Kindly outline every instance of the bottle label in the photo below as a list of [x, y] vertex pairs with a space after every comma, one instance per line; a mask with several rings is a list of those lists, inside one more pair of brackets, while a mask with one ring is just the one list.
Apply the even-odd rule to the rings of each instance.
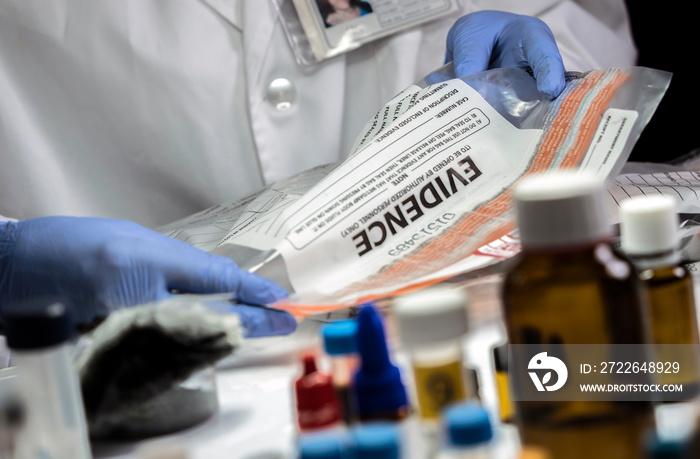
[[449, 363], [435, 366], [414, 366], [414, 374], [418, 403], [421, 416], [425, 418], [436, 419], [446, 406], [454, 402], [464, 400], [466, 396], [463, 368], [460, 361], [454, 361]]

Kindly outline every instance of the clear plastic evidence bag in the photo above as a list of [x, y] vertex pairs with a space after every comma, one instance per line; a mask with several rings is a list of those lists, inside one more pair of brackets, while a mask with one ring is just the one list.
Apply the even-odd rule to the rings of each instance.
[[660, 101], [671, 79], [668, 73], [647, 68], [607, 69], [567, 74], [566, 89], [552, 101], [537, 91], [535, 80], [527, 70], [519, 68], [496, 69], [455, 80], [448, 65], [393, 98], [370, 120], [358, 137], [348, 159], [338, 165], [315, 168], [236, 203], [214, 207], [160, 229], [164, 233], [234, 259], [241, 266], [276, 280], [293, 291], [290, 302], [313, 310], [314, 306], [346, 305], [394, 294], [488, 265], [515, 254], [518, 248], [511, 197], [511, 188], [526, 175], [566, 168], [577, 168], [607, 177], [616, 174]]

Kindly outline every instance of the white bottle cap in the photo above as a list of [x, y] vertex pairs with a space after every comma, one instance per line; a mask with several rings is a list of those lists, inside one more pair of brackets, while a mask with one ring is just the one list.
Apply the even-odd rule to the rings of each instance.
[[654, 196], [642, 196], [624, 200], [620, 202], [620, 220], [621, 242], [623, 251], [631, 255], [651, 254], [671, 251], [675, 249], [678, 241], [678, 218], [676, 212], [676, 202], [673, 197], [664, 195], [656, 195]]
[[514, 190], [515, 206], [521, 242], [525, 248], [555, 248], [581, 244], [592, 243], [610, 238], [611, 228], [605, 209], [603, 195], [605, 189], [604, 182], [598, 177], [585, 173], [570, 171], [534, 175], [523, 180]]
[[437, 342], [459, 338], [467, 332], [467, 307], [468, 297], [466, 292], [462, 289], [439, 286], [425, 289], [398, 297], [394, 301], [392, 310], [401, 340], [406, 345], [416, 345]]

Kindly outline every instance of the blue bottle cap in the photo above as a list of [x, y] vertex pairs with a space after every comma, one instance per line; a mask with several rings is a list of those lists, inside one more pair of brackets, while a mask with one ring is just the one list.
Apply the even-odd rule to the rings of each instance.
[[661, 438], [654, 431], [647, 437], [646, 452], [646, 458], [651, 459], [689, 459], [693, 457], [692, 442], [690, 438]]
[[324, 325], [321, 330], [326, 353], [330, 355], [340, 355], [357, 353], [357, 331], [358, 325], [356, 320], [341, 320], [343, 321], [331, 322]]
[[369, 422], [354, 428], [355, 449], [358, 458], [365, 459], [398, 459], [400, 447], [400, 438], [398, 429], [394, 424], [377, 422]]
[[332, 433], [306, 434], [300, 437], [298, 446], [299, 450], [298, 459], [350, 459], [354, 457], [354, 449], [349, 435], [344, 435], [338, 432]]
[[452, 406], [444, 411], [444, 421], [450, 443], [455, 446], [462, 447], [473, 446], [490, 441], [493, 436], [492, 426], [487, 411], [481, 406], [473, 402], [468, 402]]
[[375, 415], [397, 413], [407, 407], [407, 398], [405, 389], [401, 379], [400, 371], [390, 360], [382, 322], [380, 317], [374, 306], [369, 302], [360, 312], [358, 320], [357, 344], [361, 362], [360, 369], [356, 374], [354, 383], [357, 410], [360, 417], [371, 418]]

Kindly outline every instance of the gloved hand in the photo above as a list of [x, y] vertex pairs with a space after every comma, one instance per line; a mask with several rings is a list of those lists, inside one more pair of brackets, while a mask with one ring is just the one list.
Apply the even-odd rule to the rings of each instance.
[[454, 60], [454, 70], [457, 78], [494, 68], [524, 66], [532, 68], [540, 91], [551, 99], [559, 95], [565, 86], [564, 66], [552, 32], [544, 22], [537, 18], [505, 12], [484, 10], [465, 15], [456, 22], [448, 33], [445, 64]]
[[[287, 292], [271, 280], [239, 269], [231, 259], [206, 253], [187, 244], [152, 231], [128, 221], [93, 218], [63, 217], [44, 217], [24, 221], [0, 223], [0, 313], [3, 305], [37, 296], [60, 296], [74, 306], [73, 316], [76, 323], [84, 323], [122, 307], [160, 300], [171, 295], [171, 290], [194, 293], [234, 292], [241, 301], [254, 304], [267, 304], [286, 297]], [[237, 306], [235, 311], [241, 314], [243, 323], [249, 322], [256, 325], [255, 335], [290, 333], [295, 327], [295, 320], [285, 312], [266, 308]]]

